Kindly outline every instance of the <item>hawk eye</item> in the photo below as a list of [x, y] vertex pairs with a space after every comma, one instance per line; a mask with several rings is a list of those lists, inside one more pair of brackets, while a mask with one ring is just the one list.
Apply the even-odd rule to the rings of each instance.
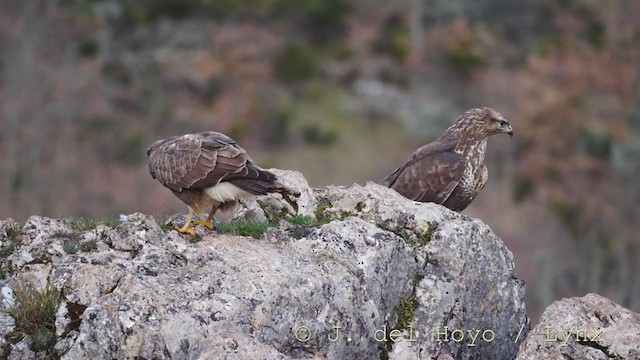
[[500, 126], [503, 127], [507, 125], [507, 122], [504, 120], [500, 120]]

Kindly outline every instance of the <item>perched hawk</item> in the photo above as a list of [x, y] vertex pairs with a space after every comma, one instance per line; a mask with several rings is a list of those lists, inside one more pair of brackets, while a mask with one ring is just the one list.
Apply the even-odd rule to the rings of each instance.
[[156, 141], [147, 150], [149, 171], [152, 177], [168, 188], [189, 207], [189, 214], [183, 227], [175, 227], [179, 232], [194, 235], [196, 234], [189, 226], [195, 213], [201, 214], [211, 207], [207, 220], [193, 222], [213, 229], [212, 218], [219, 207], [234, 206], [237, 199], [253, 195], [262, 195], [274, 192], [285, 194], [293, 193], [279, 182], [274, 174], [255, 165], [245, 150], [229, 137], [217, 132], [202, 132], [194, 134], [189, 134]]
[[475, 108], [467, 111], [436, 140], [423, 146], [414, 152], [405, 163], [382, 181], [383, 185], [390, 187], [411, 200], [423, 202], [432, 202], [441, 204], [454, 211], [462, 211], [469, 205], [484, 186], [488, 178], [488, 168], [483, 164], [488, 138], [493, 135], [501, 133], [513, 135], [512, 126], [496, 111], [490, 108]]

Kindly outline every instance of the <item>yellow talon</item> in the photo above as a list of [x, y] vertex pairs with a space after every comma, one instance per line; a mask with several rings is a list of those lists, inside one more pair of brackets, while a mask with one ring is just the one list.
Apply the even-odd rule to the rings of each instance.
[[189, 213], [186, 220], [185, 224], [181, 227], [176, 226], [175, 229], [179, 232], [183, 234], [187, 234], [192, 236], [196, 236], [196, 234], [194, 230], [188, 227], [191, 223], [193, 215], [193, 212], [191, 208], [189, 208]]
[[212, 230], [216, 229], [212, 222], [213, 218], [214, 215], [218, 208], [219, 204], [214, 203], [210, 212], [206, 220], [202, 221], [196, 221], [195, 220], [194, 225], [202, 225], [211, 230]]
[[215, 228], [215, 227], [211, 222], [207, 221], [196, 221], [192, 224], [196, 225], [200, 225], [204, 226], [209, 229], [212, 230], [216, 229]]
[[183, 234], [187, 234], [192, 236], [196, 236], [196, 234], [194, 230], [188, 227], [180, 227], [176, 226], [175, 229], [179, 232]]

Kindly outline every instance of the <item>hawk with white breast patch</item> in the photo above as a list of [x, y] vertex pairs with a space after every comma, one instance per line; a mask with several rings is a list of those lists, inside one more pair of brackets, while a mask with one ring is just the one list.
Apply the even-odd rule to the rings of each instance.
[[196, 221], [195, 224], [201, 224], [213, 230], [212, 218], [218, 209], [235, 205], [236, 200], [243, 197], [272, 193], [293, 194], [293, 192], [277, 181], [276, 175], [255, 165], [245, 150], [232, 139], [225, 135], [217, 132], [200, 132], [202, 133], [189, 134], [156, 141], [147, 150], [149, 171], [152, 177], [168, 188], [189, 207], [189, 214], [184, 226], [177, 228], [178, 232], [195, 235], [194, 231], [190, 226], [194, 213], [202, 214], [210, 208], [209, 215], [205, 221]]
[[496, 111], [487, 107], [468, 110], [436, 140], [419, 148], [408, 159], [405, 164], [397, 169], [383, 180], [382, 184], [395, 190], [404, 196], [414, 201], [439, 203], [452, 210], [460, 212], [468, 206], [484, 186], [488, 178], [488, 171], [484, 163], [487, 141], [490, 136], [501, 133], [513, 135], [512, 126]]

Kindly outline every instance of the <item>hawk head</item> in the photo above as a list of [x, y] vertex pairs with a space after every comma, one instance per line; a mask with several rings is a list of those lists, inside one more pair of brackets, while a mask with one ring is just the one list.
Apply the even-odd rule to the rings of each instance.
[[503, 133], [513, 136], [513, 129], [510, 123], [498, 112], [492, 108], [484, 107], [471, 109], [462, 114], [458, 119], [446, 132], [467, 137], [471, 136], [479, 139], [483, 139], [496, 134]]
[[489, 136], [494, 134], [505, 133], [513, 137], [513, 129], [510, 123], [499, 113], [495, 109], [485, 107], [481, 109], [484, 114], [481, 121], [484, 121], [484, 126]]

